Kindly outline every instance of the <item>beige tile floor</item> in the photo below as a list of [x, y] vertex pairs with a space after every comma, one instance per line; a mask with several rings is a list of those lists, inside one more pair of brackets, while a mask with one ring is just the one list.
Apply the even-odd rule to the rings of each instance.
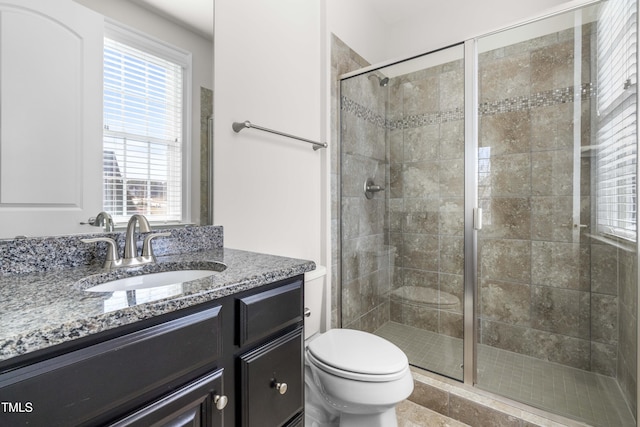
[[396, 410], [398, 421], [398, 427], [459, 427], [468, 426], [468, 425], [447, 417], [410, 401], [407, 400], [397, 405]]

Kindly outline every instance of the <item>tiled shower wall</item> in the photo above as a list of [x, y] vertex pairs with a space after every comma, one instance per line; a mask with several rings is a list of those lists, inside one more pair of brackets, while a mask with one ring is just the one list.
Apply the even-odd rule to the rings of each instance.
[[341, 154], [340, 115], [339, 76], [371, 65], [332, 33], [331, 41], [331, 141], [335, 142], [329, 145], [331, 160], [331, 209], [332, 261], [331, 294], [332, 298], [331, 305], [331, 327], [341, 327], [341, 297], [342, 281], [341, 274], [341, 240], [340, 236], [341, 220], [340, 197], [341, 171], [340, 162]]
[[[481, 343], [575, 367], [611, 375], [615, 373], [617, 308], [615, 248], [594, 242], [589, 237], [590, 227], [578, 228], [573, 215], [575, 203], [579, 204], [579, 224], [591, 226], [591, 144], [592, 98], [590, 65], [592, 26], [583, 26], [581, 97], [574, 103], [574, 31], [565, 31], [482, 54], [479, 59], [481, 110], [479, 152], [479, 200], [484, 213], [484, 227], [479, 236]], [[583, 148], [578, 171], [574, 171], [575, 143]], [[579, 172], [580, 180], [574, 189], [574, 180]], [[576, 112], [581, 123], [573, 123]]]
[[342, 243], [341, 247], [342, 277], [342, 327], [373, 331], [389, 320], [389, 292], [391, 281], [390, 259], [391, 253], [386, 243], [385, 232], [386, 208], [386, 191], [378, 192], [371, 200], [364, 197], [364, 182], [370, 178], [378, 185], [387, 186], [387, 152], [385, 118], [386, 113], [387, 87], [381, 87], [377, 79], [361, 76], [343, 81], [341, 95], [342, 101], [341, 130], [342, 134], [341, 153], [341, 190], [342, 218], [341, 223]]
[[618, 250], [616, 260], [618, 275], [619, 302], [618, 307], [618, 341], [617, 376], [618, 382], [634, 414], [637, 414], [637, 339], [638, 285], [637, 256], [636, 251]]
[[[587, 370], [596, 367], [615, 359], [616, 335], [603, 333], [596, 345], [591, 345], [592, 326], [604, 325], [615, 326], [616, 289], [591, 297], [591, 262], [604, 268], [610, 264], [597, 262], [598, 258], [608, 258], [607, 247], [592, 249], [587, 228], [574, 228], [573, 205], [579, 203], [580, 224], [590, 225], [590, 150], [583, 151], [579, 171], [574, 171], [574, 144], [591, 145], [591, 91], [584, 93], [580, 102], [573, 102], [574, 80], [574, 52], [573, 31], [566, 31], [482, 54], [479, 59], [479, 72], [481, 110], [479, 150], [479, 200], [484, 213], [484, 229], [479, 233], [480, 343]], [[582, 83], [590, 83], [590, 26], [583, 38]], [[582, 127], [577, 134], [581, 141], [575, 141], [574, 116], [577, 108]], [[580, 173], [579, 196], [575, 194], [574, 173]], [[602, 365], [600, 370], [610, 373], [615, 367]]]
[[[464, 82], [464, 63], [461, 59], [391, 79], [388, 121], [390, 150], [389, 233], [389, 245], [397, 250], [392, 288], [425, 287], [435, 290], [427, 304], [391, 297], [391, 321], [458, 338], [463, 338], [462, 300], [464, 285]], [[445, 299], [444, 294], [458, 298], [459, 304], [442, 308], [438, 308], [438, 299]]]

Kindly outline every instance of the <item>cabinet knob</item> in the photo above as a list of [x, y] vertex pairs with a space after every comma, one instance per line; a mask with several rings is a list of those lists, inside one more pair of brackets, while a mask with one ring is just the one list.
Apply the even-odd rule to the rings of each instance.
[[215, 395], [213, 399], [213, 401], [215, 405], [218, 410], [223, 410], [226, 406], [228, 403], [228, 399], [226, 396], [222, 395]]
[[276, 383], [275, 386], [276, 390], [282, 395], [284, 395], [287, 391], [288, 387], [286, 383]]

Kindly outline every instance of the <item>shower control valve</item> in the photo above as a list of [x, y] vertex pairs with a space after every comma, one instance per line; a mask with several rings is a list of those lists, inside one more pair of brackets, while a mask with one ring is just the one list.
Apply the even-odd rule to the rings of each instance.
[[365, 181], [364, 186], [364, 193], [366, 198], [368, 199], [372, 199], [374, 195], [374, 193], [379, 192], [384, 190], [384, 187], [383, 187], [379, 185], [375, 185], [373, 179], [369, 178]]

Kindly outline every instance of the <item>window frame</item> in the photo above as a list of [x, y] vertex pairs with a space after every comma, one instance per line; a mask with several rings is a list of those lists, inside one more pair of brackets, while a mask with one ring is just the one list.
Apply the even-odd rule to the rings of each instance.
[[[170, 44], [155, 37], [113, 20], [105, 18], [104, 33], [104, 38], [108, 38], [180, 65], [183, 69], [182, 119], [181, 174], [181, 219], [176, 221], [164, 221], [149, 219], [150, 225], [179, 225], [192, 223], [191, 203], [192, 199], [191, 188], [191, 160], [193, 140], [191, 123], [193, 119], [192, 102], [193, 69], [192, 65], [193, 53]], [[104, 145], [104, 133], [100, 144]], [[104, 204], [104, 193], [102, 199]]]

